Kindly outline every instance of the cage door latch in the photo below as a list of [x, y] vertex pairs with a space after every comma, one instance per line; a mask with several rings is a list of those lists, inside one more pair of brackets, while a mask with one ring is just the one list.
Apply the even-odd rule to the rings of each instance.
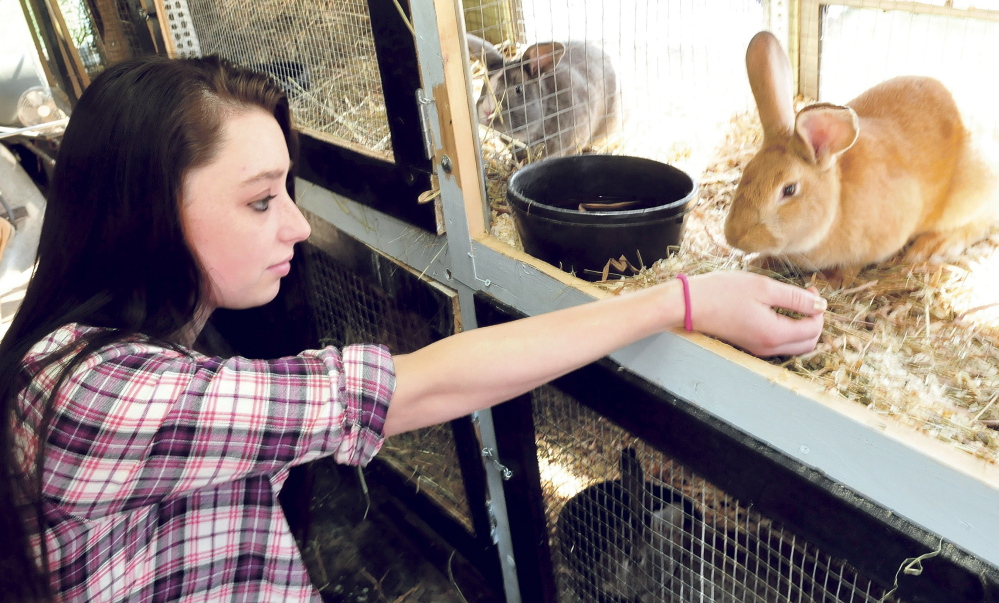
[[499, 471], [504, 480], [508, 480], [513, 476], [513, 472], [507, 467], [499, 462], [496, 452], [491, 448], [483, 448], [482, 452], [482, 456], [491, 460], [494, 468]]
[[417, 102], [419, 111], [420, 125], [424, 144], [426, 159], [433, 159], [433, 142], [428, 111], [430, 104], [434, 103], [434, 100], [427, 97], [424, 90], [421, 88], [416, 90]]

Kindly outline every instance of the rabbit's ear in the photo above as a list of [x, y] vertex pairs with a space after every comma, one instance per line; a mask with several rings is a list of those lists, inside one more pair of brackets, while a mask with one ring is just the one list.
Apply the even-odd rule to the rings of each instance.
[[537, 77], [542, 74], [552, 72], [561, 60], [565, 53], [565, 49], [564, 45], [558, 42], [548, 42], [546, 43], [534, 44], [526, 49], [523, 55], [523, 60], [529, 72], [532, 77]]
[[767, 141], [781, 134], [787, 135], [791, 134], [794, 126], [793, 93], [793, 78], [789, 61], [777, 38], [768, 32], [763, 31], [756, 34], [750, 42], [746, 54], [747, 72], [753, 95], [756, 101], [764, 131], [764, 137]]
[[478, 60], [486, 65], [487, 71], [492, 72], [500, 69], [505, 65], [505, 60], [502, 54], [489, 42], [471, 34], [466, 34], [466, 39], [469, 51], [470, 59]]
[[801, 111], [797, 117], [795, 128], [796, 132], [811, 153], [810, 159], [820, 167], [825, 168], [841, 154], [853, 146], [859, 134], [859, 125], [856, 113], [848, 107], [823, 103], [808, 106]]
[[621, 473], [622, 485], [628, 496], [629, 508], [637, 529], [641, 532], [644, 522], [646, 500], [645, 475], [635, 450], [629, 447], [622, 451], [621, 460]]

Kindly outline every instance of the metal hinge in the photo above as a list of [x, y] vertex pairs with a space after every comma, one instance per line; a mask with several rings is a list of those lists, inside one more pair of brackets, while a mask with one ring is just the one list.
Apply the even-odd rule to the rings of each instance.
[[424, 144], [426, 159], [433, 159], [433, 140], [430, 126], [429, 111], [429, 105], [435, 102], [434, 100], [426, 97], [424, 89], [417, 89], [416, 93], [420, 120], [420, 126]]
[[494, 467], [496, 469], [500, 472], [504, 480], [509, 480], [513, 475], [512, 471], [498, 461], [498, 456], [492, 448], [484, 448], [482, 451], [482, 456], [488, 459], [491, 459]]

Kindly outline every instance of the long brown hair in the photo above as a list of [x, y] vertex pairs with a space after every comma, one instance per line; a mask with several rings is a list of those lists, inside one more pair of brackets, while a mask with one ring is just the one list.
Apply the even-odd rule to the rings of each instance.
[[[44, 534], [46, 523], [42, 493], [45, 436], [58, 386], [46, 396], [42, 413], [38, 451], [29, 468], [19, 462], [12, 426], [26, 419], [17, 397], [30, 377], [22, 363], [29, 350], [51, 332], [71, 322], [101, 327], [67, 365], [57, 383], [61, 383], [86, 356], [116, 340], [140, 333], [166, 344], [192, 320], [204, 292], [205, 279], [182, 233], [179, 205], [183, 176], [192, 168], [210, 163], [217, 153], [226, 117], [234, 111], [258, 107], [274, 115], [283, 130], [294, 164], [297, 146], [286, 95], [270, 78], [215, 57], [180, 60], [147, 55], [114, 65], [97, 77], [78, 101], [62, 140], [39, 243], [37, 268], [18, 312], [0, 347], [0, 533], [5, 534], [5, 546], [0, 548], [0, 600], [42, 600], [52, 598]], [[41, 559], [29, 542], [35, 534], [42, 534]], [[66, 353], [45, 359], [43, 366], [59, 360]]]

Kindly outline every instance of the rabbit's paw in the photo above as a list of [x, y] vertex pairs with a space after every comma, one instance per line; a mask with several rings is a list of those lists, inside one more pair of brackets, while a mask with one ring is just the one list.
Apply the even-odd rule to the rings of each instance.
[[926, 233], [915, 238], [904, 256], [904, 261], [914, 263], [927, 261], [937, 263], [952, 260], [960, 255], [971, 244], [982, 238], [986, 229], [980, 223], [972, 223], [959, 228], [943, 231]]
[[835, 290], [843, 290], [851, 288], [857, 280], [861, 267], [857, 266], [847, 266], [843, 267], [829, 268], [821, 271], [821, 275], [828, 284], [829, 287]]

